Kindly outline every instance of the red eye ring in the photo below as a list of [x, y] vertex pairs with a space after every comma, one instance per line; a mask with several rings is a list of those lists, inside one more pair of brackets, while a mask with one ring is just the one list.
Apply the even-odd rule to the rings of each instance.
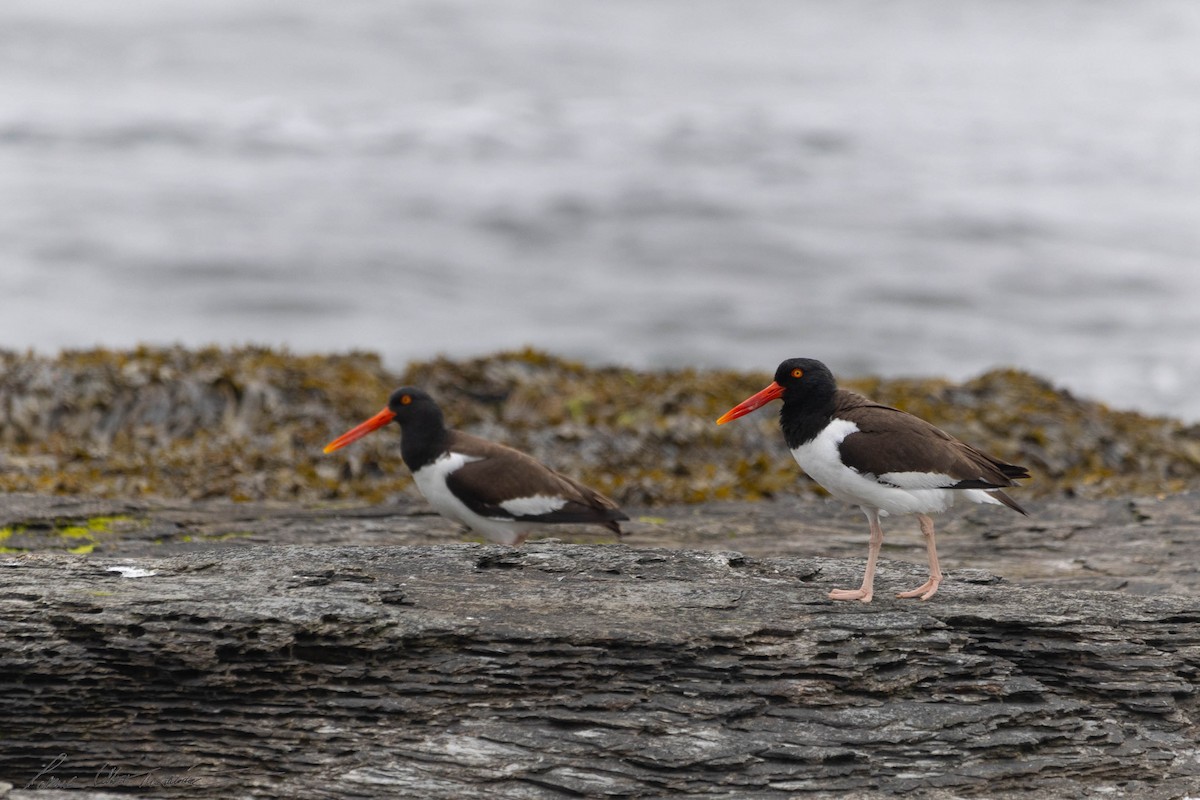
[[411, 396], [406, 394], [400, 398], [400, 404], [405, 405], [411, 404], [412, 400]]
[[799, 368], [794, 368], [791, 372], [792, 378], [801, 378], [804, 374], [803, 369]]

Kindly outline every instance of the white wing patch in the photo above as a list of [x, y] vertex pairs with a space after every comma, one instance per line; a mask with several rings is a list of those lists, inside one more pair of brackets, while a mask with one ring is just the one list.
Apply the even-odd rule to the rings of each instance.
[[527, 497], [515, 498], [499, 503], [504, 510], [516, 517], [523, 517], [538, 516], [551, 513], [560, 509], [568, 503], [566, 499], [558, 496], [538, 495], [534, 495]]
[[911, 471], [904, 472], [892, 472], [884, 473], [878, 476], [879, 481], [888, 485], [905, 489], [927, 489], [946, 488], [954, 485], [957, 481], [949, 475], [938, 473]]

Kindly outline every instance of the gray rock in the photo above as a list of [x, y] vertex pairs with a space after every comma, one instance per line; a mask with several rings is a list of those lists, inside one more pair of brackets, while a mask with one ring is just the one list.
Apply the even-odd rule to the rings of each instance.
[[[512, 798], [615, 797], [755, 798], [1182, 797], [1200, 787], [1196, 678], [1200, 670], [1200, 606], [1195, 596], [1194, 498], [1040, 508], [1035, 519], [974, 512], [946, 518], [942, 546], [950, 578], [929, 603], [890, 596], [924, 580], [919, 535], [892, 524], [904, 546], [882, 564], [874, 604], [833, 603], [825, 593], [860, 579], [866, 534], [860, 519], [817, 501], [673, 509], [634, 525], [627, 545], [534, 543], [519, 549], [455, 541], [456, 531], [418, 508], [350, 510], [228, 505], [171, 506], [28, 496], [4, 498], [0, 654], [0, 773], [19, 800], [65, 789], [155, 796]], [[65, 553], [54, 531], [104, 517], [90, 556]], [[1123, 581], [1125, 592], [1056, 588], [1082, 582], [1104, 563], [1096, 582]], [[1021, 563], [1028, 574], [1003, 579], [985, 570]], [[1157, 586], [1193, 596], [1139, 596], [1136, 591]], [[674, 536], [688, 549], [658, 546]]]

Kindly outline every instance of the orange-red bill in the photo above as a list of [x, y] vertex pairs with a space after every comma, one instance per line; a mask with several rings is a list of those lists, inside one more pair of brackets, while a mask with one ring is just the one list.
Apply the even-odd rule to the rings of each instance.
[[325, 446], [324, 453], [328, 454], [347, 445], [384, 426], [393, 420], [396, 414], [389, 409], [385, 408], [379, 413], [338, 437]]
[[754, 411], [771, 401], [780, 398], [785, 389], [776, 382], [772, 382], [769, 386], [743, 401], [715, 421], [719, 425], [741, 417]]

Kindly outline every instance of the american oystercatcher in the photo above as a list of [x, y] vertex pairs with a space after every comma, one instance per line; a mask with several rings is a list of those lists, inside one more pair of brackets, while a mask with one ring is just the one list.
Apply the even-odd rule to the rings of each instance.
[[797, 358], [781, 362], [770, 385], [743, 401], [717, 420], [718, 425], [745, 415], [776, 399], [783, 398], [779, 421], [787, 444], [799, 466], [834, 497], [861, 506], [871, 530], [868, 560], [861, 588], [854, 590], [833, 589], [831, 599], [871, 601], [877, 559], [883, 539], [880, 517], [889, 514], [915, 514], [926, 542], [930, 569], [929, 580], [915, 589], [896, 596], [926, 600], [935, 594], [943, 577], [938, 564], [932, 514], [946, 510], [960, 500], [1004, 505], [1023, 514], [1028, 513], [1001, 489], [1017, 485], [1014, 480], [1029, 477], [1028, 469], [998, 460], [906, 412], [873, 402], [860, 394], [838, 388], [833, 374], [821, 361]]
[[495, 543], [520, 545], [539, 525], [559, 523], [598, 523], [620, 536], [619, 521], [630, 519], [609, 498], [547, 467], [523, 452], [446, 427], [441, 409], [428, 393], [414, 387], [403, 387], [393, 392], [384, 410], [330, 442], [323, 450], [328, 454], [395, 420], [401, 427], [401, 457], [411, 471], [418, 489], [437, 512], [478, 532]]

